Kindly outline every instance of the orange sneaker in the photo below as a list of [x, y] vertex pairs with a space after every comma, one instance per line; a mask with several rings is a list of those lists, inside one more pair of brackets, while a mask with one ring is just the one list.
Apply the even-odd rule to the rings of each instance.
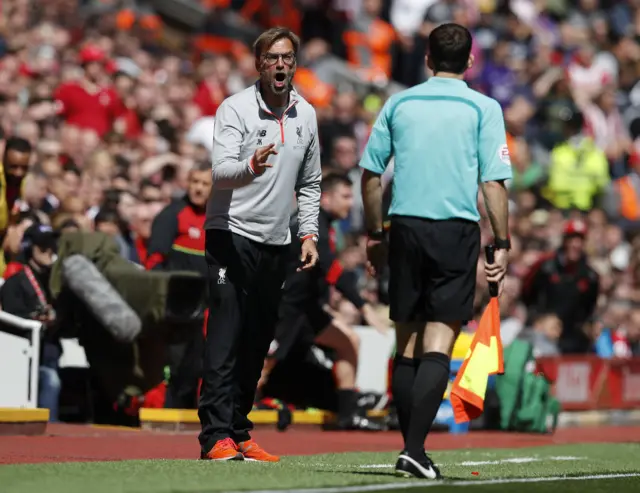
[[244, 457], [244, 459], [249, 461], [270, 462], [279, 462], [280, 458], [277, 456], [268, 453], [264, 450], [252, 439], [242, 442], [238, 444], [240, 451]]
[[239, 450], [237, 445], [230, 437], [216, 442], [213, 448], [207, 454], [201, 453], [201, 459], [204, 460], [224, 461], [231, 460], [243, 460], [244, 458], [243, 454]]

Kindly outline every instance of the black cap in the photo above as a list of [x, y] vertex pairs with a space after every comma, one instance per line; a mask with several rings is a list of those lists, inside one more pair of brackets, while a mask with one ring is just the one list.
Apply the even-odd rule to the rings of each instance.
[[48, 225], [39, 224], [35, 224], [31, 226], [24, 232], [21, 247], [24, 250], [36, 246], [42, 249], [49, 249], [56, 250], [58, 234]]

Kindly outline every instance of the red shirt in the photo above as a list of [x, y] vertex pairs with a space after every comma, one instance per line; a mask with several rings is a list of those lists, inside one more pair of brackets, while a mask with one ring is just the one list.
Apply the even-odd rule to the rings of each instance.
[[211, 86], [205, 82], [202, 82], [198, 88], [193, 101], [200, 109], [203, 116], [215, 116], [218, 108], [222, 102], [227, 96], [226, 91], [217, 86]]
[[54, 96], [59, 107], [58, 112], [65, 120], [69, 124], [85, 129], [92, 129], [102, 136], [111, 130], [114, 120], [123, 112], [124, 108], [118, 96], [112, 88], [104, 88], [95, 93], [89, 93], [79, 82], [71, 82], [60, 85], [56, 90]]
[[143, 239], [141, 237], [137, 237], [134, 242], [134, 244], [138, 257], [142, 266], [147, 262], [148, 255], [147, 246], [147, 242]]
[[18, 262], [12, 261], [7, 264], [3, 277], [5, 280], [9, 278], [18, 273], [24, 269], [24, 264], [20, 262]]
[[134, 109], [124, 107], [120, 113], [117, 118], [117, 121], [122, 123], [125, 137], [132, 140], [138, 138], [142, 134], [143, 128], [139, 117], [137, 113]]

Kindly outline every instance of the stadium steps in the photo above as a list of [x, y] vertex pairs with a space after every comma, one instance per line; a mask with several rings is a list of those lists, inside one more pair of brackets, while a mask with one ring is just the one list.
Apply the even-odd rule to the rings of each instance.
[[[139, 412], [140, 425], [142, 429], [155, 430], [180, 431], [194, 430], [200, 427], [197, 410], [142, 408]], [[291, 425], [321, 426], [335, 421], [335, 414], [330, 412], [318, 410], [293, 410]], [[279, 418], [277, 410], [254, 410], [248, 416], [256, 426], [277, 426]], [[368, 417], [372, 419], [384, 419], [387, 415], [387, 411], [368, 411]]]
[[0, 408], [0, 436], [19, 435], [41, 435], [45, 433], [49, 417], [49, 409], [33, 409], [11, 408]]

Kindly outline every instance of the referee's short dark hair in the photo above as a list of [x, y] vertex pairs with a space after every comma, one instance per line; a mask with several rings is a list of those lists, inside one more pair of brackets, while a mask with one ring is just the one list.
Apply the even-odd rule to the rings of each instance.
[[297, 56], [300, 46], [300, 39], [294, 32], [287, 28], [283, 27], [274, 27], [263, 32], [255, 41], [253, 45], [253, 49], [255, 58], [258, 59], [263, 56], [274, 43], [281, 39], [289, 39], [293, 46], [294, 55]]
[[332, 172], [323, 177], [321, 183], [321, 192], [324, 193], [332, 191], [340, 184], [344, 185], [352, 188], [353, 184], [352, 180], [343, 174]]
[[469, 30], [463, 26], [453, 23], [447, 23], [439, 26], [432, 31], [428, 38], [429, 56], [431, 67], [435, 73], [442, 72], [460, 74], [464, 73], [467, 69], [472, 47], [472, 36]]

